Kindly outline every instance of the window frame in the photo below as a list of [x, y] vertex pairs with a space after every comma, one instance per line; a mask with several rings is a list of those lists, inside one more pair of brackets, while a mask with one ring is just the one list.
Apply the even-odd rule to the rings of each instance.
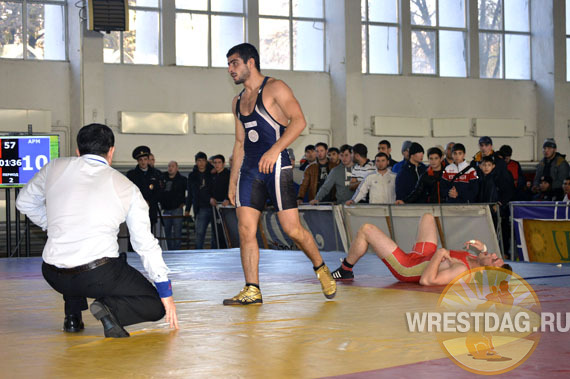
[[[479, 79], [504, 80], [532, 80], [532, 69], [533, 65], [532, 58], [532, 46], [531, 9], [533, 1], [529, 0], [528, 11], [527, 15], [529, 28], [528, 32], [512, 31], [507, 31], [505, 28], [505, 13], [504, 0], [497, 0], [501, 2], [501, 22], [500, 29], [481, 29], [479, 20], [477, 20], [477, 37], [479, 42], [481, 34], [498, 34], [500, 35], [502, 47], [501, 52], [501, 77], [497, 78], [485, 77], [481, 77], [481, 71], [479, 71]], [[529, 39], [529, 46], [528, 44], [529, 52], [529, 77], [525, 79], [513, 78], [506, 78], [506, 71], [505, 50], [506, 52], [505, 37], [507, 34], [512, 35], [516, 35], [527, 36]], [[479, 4], [477, 4], [477, 12], [479, 15]], [[470, 0], [474, 2], [479, 0]], [[480, 52], [480, 45], [479, 47], [479, 54]]]
[[[441, 0], [435, 0], [436, 2], [435, 20], [436, 26], [420, 25], [416, 25], [412, 23], [412, 16], [410, 11], [410, 56], [411, 57], [410, 66], [411, 66], [410, 73], [411, 76], [424, 76], [431, 77], [454, 78], [469, 78], [469, 31], [468, 25], [469, 15], [469, 1], [477, 1], [475, 0], [464, 0], [464, 27], [462, 28], [456, 27], [440, 26], [439, 18], [440, 18], [439, 5]], [[441, 76], [440, 67], [441, 69], [440, 44], [440, 31], [462, 32], [464, 37], [465, 49], [465, 76]], [[435, 73], [413, 73], [413, 49], [412, 36], [414, 31], [420, 31], [435, 32]], [[410, 9], [411, 10], [411, 0], [402, 0], [410, 2]]]
[[[368, 4], [369, 0], [364, 0], [366, 5], [365, 10], [365, 20], [361, 20], [361, 32], [363, 26], [365, 29], [365, 40], [366, 52], [365, 56], [366, 66], [366, 71], [361, 67], [361, 74], [382, 75], [386, 75], [393, 76], [402, 75], [402, 53], [401, 49], [402, 35], [402, 25], [401, 4], [401, 0], [397, 0], [398, 12], [398, 21], [395, 23], [386, 22], [370, 21], [369, 14], [369, 8]], [[374, 26], [391, 27], [395, 27], [397, 30], [396, 34], [398, 37], [397, 45], [398, 49], [398, 68], [397, 73], [370, 73], [370, 32], [369, 30], [371, 25]], [[362, 7], [362, 1], [360, 6]], [[362, 14], [362, 9], [361, 10], [361, 16]]]
[[[212, 11], [211, 0], [207, 0], [207, 10], [200, 10], [178, 9], [174, 4], [175, 14], [174, 22], [176, 22], [177, 16], [179, 14], [199, 14], [208, 16], [208, 23], [207, 44], [208, 48], [207, 55], [207, 66], [181, 65], [175, 64], [181, 67], [191, 67], [214, 68], [221, 68], [226, 66], [212, 66], [212, 16], [220, 16], [241, 17], [243, 21], [243, 34], [242, 39], [246, 42], [247, 26], [246, 28], [247, 16], [247, 0], [238, 0], [242, 2], [243, 9], [242, 13], [222, 11]], [[177, 56], [177, 51], [175, 51], [175, 59]]]
[[[325, 0], [321, 0], [323, 14], [323, 18], [307, 17], [293, 16], [293, 0], [288, 0], [289, 10], [289, 16], [267, 15], [262, 15], [258, 12], [258, 20], [264, 19], [287, 20], [289, 27], [289, 68], [285, 69], [267, 68], [265, 69], [272, 70], [290, 71], [301, 72], [326, 72], [326, 58], [327, 54], [326, 45], [326, 13]], [[318, 71], [312, 70], [304, 70], [294, 69], [293, 31], [293, 21], [315, 22], [319, 22], [323, 24], [323, 54], [322, 69]], [[259, 1], [257, 0], [248, 0], [251, 1]]]
[[163, 19], [162, 4], [162, 0], [157, 0], [158, 5], [155, 7], [128, 5], [128, 12], [127, 17], [130, 17], [130, 11], [132, 10], [136, 12], [138, 11], [157, 12], [158, 14], [159, 27], [158, 38], [158, 61], [156, 64], [142, 63], [124, 63], [124, 31], [118, 31], [119, 35], [119, 53], [120, 58], [119, 62], [104, 62], [104, 64], [119, 64], [134, 65], [161, 66], [163, 62], [162, 52], [163, 46], [163, 36], [162, 25]]
[[[68, 17], [68, 6], [67, 1], [47, 0], [2, 0], [3, 3], [11, 3], [22, 4], [22, 49], [23, 47], [22, 58], [18, 58], [0, 57], [3, 60], [21, 60], [39, 62], [65, 62], [69, 61], [69, 54], [68, 50], [69, 42]], [[64, 18], [63, 23], [65, 43], [64, 51], [65, 57], [62, 59], [28, 58], [28, 53], [27, 49], [28, 45], [28, 12], [27, 5], [29, 4], [38, 4], [57, 5], [63, 7]]]
[[565, 20], [564, 24], [565, 34], [566, 59], [566, 63], [565, 67], [566, 71], [566, 82], [570, 84], [570, 72], [569, 68], [570, 64], [570, 52], [568, 48], [570, 40], [570, 28], [567, 27], [568, 24], [570, 24], [570, 20], [567, 19], [567, 16], [570, 12], [569, 13], [570, 4], [570, 0], [566, 0], [565, 3]]

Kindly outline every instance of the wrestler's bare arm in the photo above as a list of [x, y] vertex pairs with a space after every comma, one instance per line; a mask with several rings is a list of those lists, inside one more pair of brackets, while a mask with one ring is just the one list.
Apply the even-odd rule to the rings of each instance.
[[263, 100], [270, 114], [279, 122], [283, 125], [287, 125], [286, 130], [283, 134], [267, 152], [260, 158], [259, 167], [260, 172], [267, 173], [273, 172], [273, 167], [281, 151], [287, 148], [302, 132], [306, 126], [304, 115], [298, 102], [290, 88], [282, 81], [273, 79], [267, 83], [263, 92]]
[[231, 169], [230, 177], [230, 181], [228, 193], [228, 197], [232, 205], [236, 206], [236, 199], [235, 199], [237, 183], [240, 167], [241, 167], [244, 155], [244, 145], [245, 133], [240, 121], [237, 117], [236, 108], [237, 100], [237, 96], [233, 99], [232, 106], [232, 110], [234, 115], [235, 123], [235, 141], [233, 151], [233, 161]]
[[[447, 285], [460, 274], [467, 270], [466, 266], [460, 262], [454, 262], [450, 257], [449, 250], [441, 248], [436, 251], [420, 278], [420, 284], [426, 286]], [[450, 260], [450, 265], [446, 268], [442, 268], [442, 262], [445, 260]]]

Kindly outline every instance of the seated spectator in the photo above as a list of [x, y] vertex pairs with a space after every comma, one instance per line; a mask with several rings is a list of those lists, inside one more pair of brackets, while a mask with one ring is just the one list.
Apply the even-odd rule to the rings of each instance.
[[188, 178], [188, 194], [186, 204], [186, 210], [185, 215], [189, 215], [190, 209], [194, 207], [194, 215], [196, 234], [196, 249], [204, 249], [205, 236], [208, 226], [212, 220], [212, 212], [210, 200], [213, 197], [211, 168], [208, 165], [206, 153], [200, 152], [195, 155], [195, 160], [196, 164], [193, 169]]
[[398, 162], [391, 158], [391, 145], [389, 141], [387, 140], [381, 140], [378, 145], [378, 152], [382, 152], [388, 155], [389, 165], [388, 167], [392, 168]]
[[570, 201], [570, 177], [567, 177], [564, 181], [563, 185], [564, 195], [563, 201], [567, 202]]
[[445, 197], [441, 190], [441, 180], [443, 171], [442, 162], [443, 153], [438, 147], [433, 147], [427, 150], [427, 153], [429, 161], [429, 166], [427, 170], [419, 179], [413, 192], [408, 195], [403, 201], [399, 200], [395, 204], [414, 203], [441, 203], [445, 202]]
[[424, 152], [423, 148], [418, 142], [413, 142], [409, 148], [409, 159], [405, 164], [397, 175], [396, 180], [396, 200], [404, 200], [409, 194], [413, 192], [420, 177], [426, 170], [426, 166], [422, 163]]
[[299, 170], [304, 171], [308, 165], [316, 161], [316, 154], [315, 145], [310, 144], [305, 147], [305, 153], [304, 157], [300, 160], [300, 165]]
[[362, 181], [367, 175], [376, 171], [375, 165], [367, 157], [368, 150], [366, 146], [361, 143], [357, 143], [352, 147], [353, 155], [354, 165], [352, 169], [352, 173], [351, 184], [350, 183], [351, 190], [355, 191]]
[[566, 160], [566, 155], [563, 155], [557, 152], [557, 146], [553, 138], [547, 138], [543, 144], [543, 151], [544, 157], [537, 166], [533, 186], [533, 192], [536, 193], [540, 191], [539, 186], [539, 179], [543, 177], [548, 177], [552, 178], [551, 189], [557, 197], [562, 198], [563, 194], [562, 186], [564, 179], [570, 175], [570, 168], [568, 163]]
[[327, 156], [330, 162], [335, 165], [335, 167], [340, 163], [340, 159], [339, 156], [340, 152], [338, 148], [334, 147], [330, 147], [328, 150]]
[[455, 162], [446, 166], [442, 175], [441, 188], [443, 193], [446, 198], [445, 202], [452, 203], [471, 203], [475, 201], [478, 193], [478, 177], [475, 169], [468, 164], [465, 160], [465, 148], [463, 144], [458, 143], [454, 145], [452, 155]]
[[403, 159], [392, 167], [392, 172], [398, 174], [401, 169], [407, 161], [409, 158], [409, 149], [412, 143], [411, 141], [407, 140], [405, 141], [404, 141], [402, 145], [401, 152], [403, 156]]
[[515, 189], [515, 199], [520, 199], [519, 193], [524, 190], [525, 183], [525, 179], [520, 163], [517, 161], [512, 159], [512, 147], [508, 145], [504, 145], [499, 149], [498, 154], [505, 162], [507, 166], [507, 169], [510, 173], [512, 175]]
[[375, 156], [375, 162], [376, 172], [366, 176], [357, 189], [351, 200], [347, 201], [345, 205], [351, 205], [359, 202], [364, 199], [369, 195], [369, 204], [393, 204], [396, 199], [395, 187], [396, 175], [392, 172], [388, 166], [389, 163], [387, 154], [380, 152]]
[[[306, 195], [308, 201], [313, 200], [318, 190], [324, 183], [329, 173], [336, 165], [329, 161], [327, 157], [328, 145], [323, 142], [316, 143], [317, 160], [309, 165], [305, 170], [303, 179], [298, 192], [297, 203], [301, 205]], [[334, 193], [329, 193], [322, 201], [330, 202], [334, 200]]]
[[168, 163], [167, 173], [163, 175], [164, 188], [162, 193], [160, 202], [163, 212], [163, 216], [173, 216], [163, 218], [165, 233], [168, 250], [180, 250], [182, 234], [183, 210], [185, 204], [187, 183], [187, 178], [179, 173], [178, 164], [175, 160]]
[[553, 179], [552, 177], [543, 175], [539, 180], [539, 191], [533, 198], [534, 201], [557, 201], [562, 199], [562, 196], [559, 197], [552, 187]]
[[315, 205], [334, 189], [335, 190], [336, 202], [339, 204], [343, 204], [352, 198], [354, 191], [350, 189], [352, 170], [354, 164], [352, 150], [352, 146], [345, 144], [340, 147], [340, 160], [341, 164], [332, 169], [324, 183], [318, 191], [314, 199], [310, 201], [310, 204]]

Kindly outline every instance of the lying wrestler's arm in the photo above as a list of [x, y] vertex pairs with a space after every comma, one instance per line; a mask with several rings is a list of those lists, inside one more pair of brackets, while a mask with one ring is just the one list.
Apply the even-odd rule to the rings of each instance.
[[237, 97], [234, 97], [232, 104], [232, 110], [234, 115], [235, 125], [235, 141], [233, 151], [233, 162], [231, 167], [230, 180], [228, 192], [228, 198], [231, 204], [234, 206], [236, 205], [236, 200], [235, 196], [240, 167], [241, 167], [244, 155], [244, 145], [245, 133], [240, 121], [237, 117], [236, 107], [237, 101]]
[[448, 285], [455, 277], [467, 270], [464, 264], [458, 263], [452, 263], [449, 268], [440, 270], [440, 266], [444, 259], [450, 259], [450, 255], [449, 250], [441, 248], [436, 251], [426, 268], [422, 274], [419, 283], [422, 285], [427, 286]]
[[301, 108], [291, 89], [281, 80], [272, 80], [266, 85], [266, 89], [271, 97], [273, 102], [277, 105], [289, 122], [284, 133], [266, 153], [262, 157], [259, 162], [259, 171], [263, 173], [268, 173], [273, 172], [273, 167], [280, 153], [288, 147], [302, 132], [306, 126], [306, 121]]

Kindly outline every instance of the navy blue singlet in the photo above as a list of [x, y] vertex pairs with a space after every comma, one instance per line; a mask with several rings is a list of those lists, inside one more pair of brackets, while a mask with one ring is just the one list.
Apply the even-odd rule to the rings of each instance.
[[262, 211], [269, 197], [274, 205], [279, 211], [297, 207], [295, 190], [293, 185], [291, 160], [287, 150], [281, 151], [274, 168], [273, 173], [265, 174], [259, 172], [258, 163], [263, 154], [270, 149], [285, 131], [285, 126], [281, 125], [272, 117], [264, 106], [262, 99], [263, 89], [269, 77], [265, 77], [259, 89], [254, 109], [251, 114], [245, 115], [240, 112], [240, 102], [243, 91], [239, 95], [236, 104], [236, 113], [244, 128], [245, 135], [244, 146], [244, 156], [239, 176], [236, 196], [237, 206], [248, 206]]

